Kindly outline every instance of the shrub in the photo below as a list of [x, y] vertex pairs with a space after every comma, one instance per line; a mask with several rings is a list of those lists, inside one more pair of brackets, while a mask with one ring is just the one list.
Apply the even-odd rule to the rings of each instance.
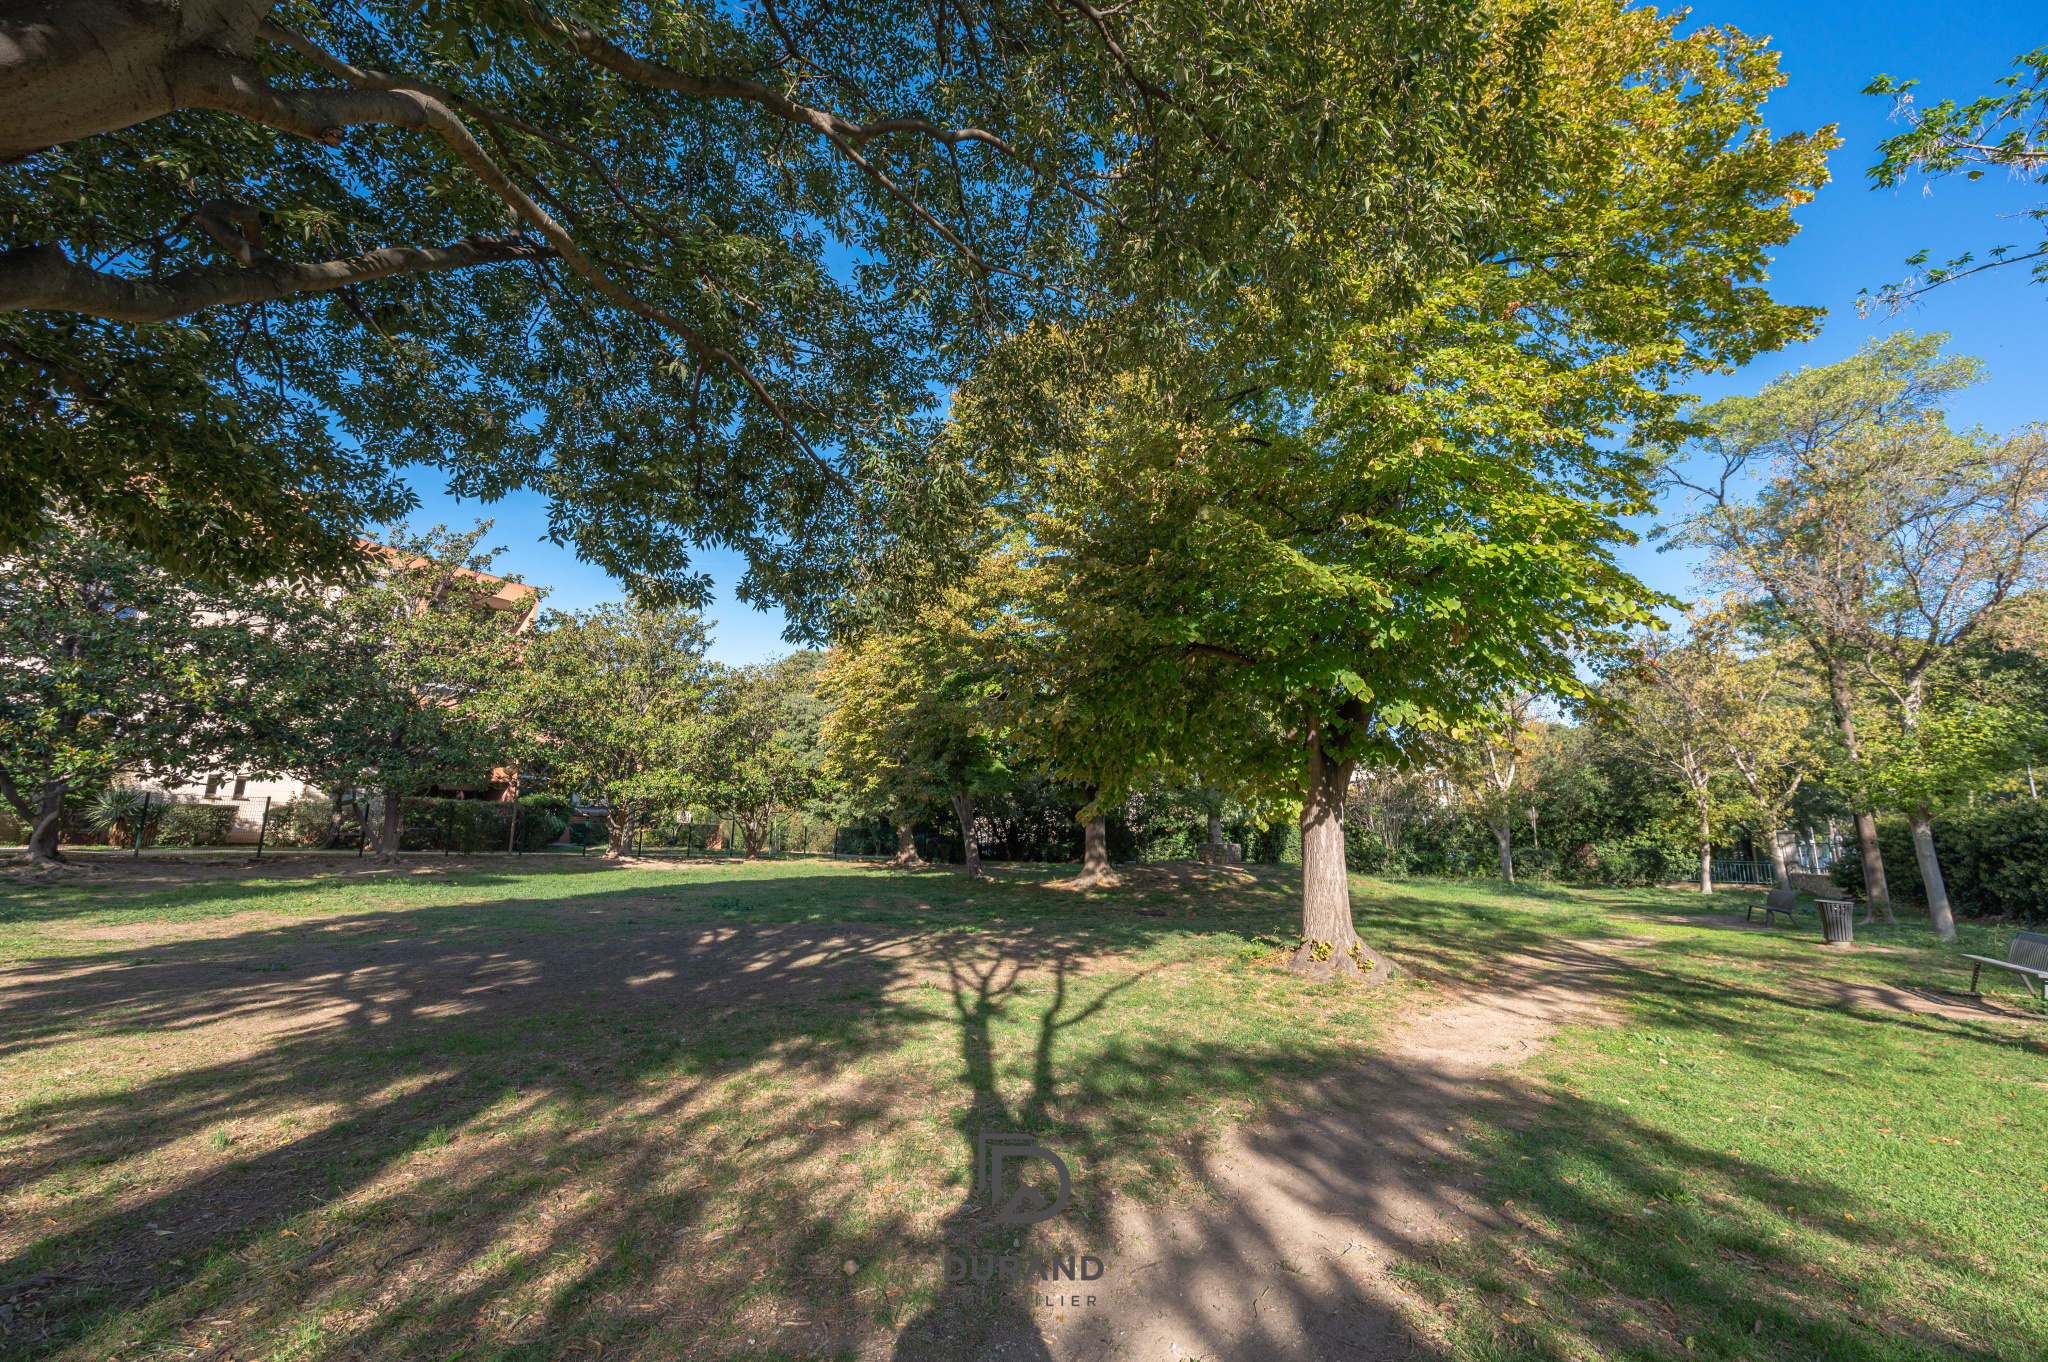
[[400, 843], [401, 850], [451, 851], [460, 854], [505, 850], [510, 833], [511, 805], [500, 801], [419, 797], [402, 800], [403, 824]]
[[535, 852], [556, 841], [567, 827], [568, 800], [558, 795], [541, 794], [521, 797], [518, 801], [519, 821], [517, 832], [517, 849], [527, 852]]
[[161, 814], [152, 809], [151, 822], [155, 830], [152, 844], [161, 847], [209, 847], [226, 845], [240, 811], [239, 806], [192, 803], [176, 803], [162, 806]]
[[1302, 860], [1301, 835], [1298, 823], [1291, 819], [1283, 819], [1264, 829], [1249, 830], [1245, 857], [1252, 862], [1277, 865], [1300, 865]]
[[26, 841], [26, 828], [22, 821], [10, 810], [0, 809], [0, 844], [17, 845]]
[[1564, 869], [1570, 879], [1585, 884], [1619, 887], [1653, 886], [1666, 880], [1673, 869], [1671, 858], [1662, 846], [1641, 843], [1612, 842], [1582, 845], [1565, 862]]
[[1519, 880], [1530, 880], [1543, 881], [1557, 879], [1559, 858], [1554, 850], [1543, 848], [1515, 849], [1512, 854], [1515, 877]]
[[1346, 867], [1354, 873], [1375, 874], [1385, 873], [1394, 868], [1395, 858], [1390, 855], [1380, 837], [1359, 823], [1347, 821], [1344, 830]]
[[[271, 808], [267, 840], [280, 846], [319, 847], [327, 840], [332, 806], [330, 798], [322, 795], [308, 795]], [[354, 846], [360, 834], [361, 806], [352, 800], [342, 804], [339, 846]]]
[[88, 825], [103, 834], [110, 845], [125, 845], [131, 842], [136, 820], [143, 811], [148, 798], [141, 790], [122, 786], [109, 786], [95, 797], [85, 812], [84, 818]]
[[[1932, 835], [1945, 886], [1956, 914], [1965, 916], [2012, 915], [2034, 919], [2048, 915], [2048, 806], [2029, 800], [1947, 811], [1933, 818]], [[1891, 816], [1878, 819], [1878, 844], [1894, 903], [1925, 907], [1925, 894], [1907, 822], [1901, 817]], [[1852, 848], [1830, 868], [1830, 877], [1838, 886], [1860, 898], [1867, 897], [1861, 859]]]

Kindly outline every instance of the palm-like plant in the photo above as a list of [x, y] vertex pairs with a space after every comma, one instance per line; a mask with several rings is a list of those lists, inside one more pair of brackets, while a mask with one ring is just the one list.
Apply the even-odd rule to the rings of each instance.
[[105, 833], [115, 842], [126, 842], [146, 806], [148, 797], [142, 792], [131, 787], [109, 786], [94, 799], [87, 812], [87, 820], [91, 826]]

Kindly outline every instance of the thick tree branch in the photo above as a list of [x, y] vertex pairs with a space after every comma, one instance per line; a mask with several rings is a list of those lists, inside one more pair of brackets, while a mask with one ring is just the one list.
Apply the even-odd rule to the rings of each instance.
[[893, 132], [914, 132], [951, 146], [963, 141], [982, 143], [1021, 160], [1021, 154], [1000, 137], [976, 127], [947, 128], [918, 118], [894, 118], [868, 124], [854, 123], [835, 114], [803, 105], [763, 83], [738, 77], [685, 73], [663, 63], [638, 57], [601, 35], [544, 13], [532, 5], [517, 4], [519, 11], [538, 29], [563, 41], [575, 54], [639, 84], [695, 96], [747, 101], [788, 122], [810, 127], [824, 134], [856, 143]]
[[444, 272], [512, 261], [554, 258], [553, 247], [524, 237], [474, 238], [450, 246], [425, 248], [389, 247], [316, 263], [293, 263], [258, 254], [252, 264], [219, 265], [186, 270], [158, 279], [137, 279], [101, 271], [71, 261], [57, 244], [41, 244], [0, 253], [0, 311], [50, 309], [133, 323], [161, 322], [212, 308], [266, 301], [306, 292], [321, 292], [395, 275]]
[[[374, 89], [326, 92], [351, 114], [374, 107], [378, 115], [358, 120], [431, 131], [441, 137], [458, 158], [497, 196], [543, 235], [565, 265], [617, 306], [643, 318], [680, 338], [689, 350], [733, 372], [768, 409], [797, 446], [833, 484], [850, 493], [852, 489], [841, 474], [819, 455], [782, 405], [746, 363], [688, 323], [623, 287], [586, 254], [567, 231], [498, 166], [440, 95], [450, 92], [416, 82], [365, 72], [320, 52], [316, 46], [275, 24], [266, 24], [262, 36], [289, 45], [346, 79], [386, 82]], [[292, 97], [300, 102], [314, 100], [313, 92], [298, 92]]]

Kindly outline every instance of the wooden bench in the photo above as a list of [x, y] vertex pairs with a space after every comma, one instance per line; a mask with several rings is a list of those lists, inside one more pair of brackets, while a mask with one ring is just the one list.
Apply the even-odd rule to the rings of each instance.
[[[2033, 996], [2048, 998], [2048, 934], [2018, 931], [2012, 940], [2006, 961], [1966, 954], [1962, 958], [1974, 962], [1969, 992], [1976, 995], [1982, 968], [1987, 965], [2019, 974]], [[2043, 984], [2037, 992], [2036, 980]]]
[[1783, 915], [1790, 926], [1796, 923], [1796, 891], [1775, 889], [1767, 894], [1765, 903], [1746, 905], [1745, 921], [1753, 921], [1755, 912], [1763, 912], [1766, 927], [1772, 925], [1773, 915]]

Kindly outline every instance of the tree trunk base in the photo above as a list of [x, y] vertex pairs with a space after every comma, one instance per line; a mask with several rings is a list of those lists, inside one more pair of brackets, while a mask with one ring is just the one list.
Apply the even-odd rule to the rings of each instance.
[[913, 849], [906, 852], [899, 852], [889, 863], [892, 868], [923, 868], [929, 864]]
[[1071, 889], [1113, 888], [1121, 886], [1123, 882], [1121, 878], [1113, 869], [1104, 867], [1084, 870], [1073, 878], [1064, 882], [1064, 886]]
[[1291, 972], [1319, 982], [1339, 979], [1367, 985], [1378, 985], [1388, 981], [1399, 971], [1383, 953], [1368, 949], [1360, 942], [1353, 942], [1348, 949], [1339, 949], [1331, 941], [1304, 941], [1288, 959], [1286, 968]]

